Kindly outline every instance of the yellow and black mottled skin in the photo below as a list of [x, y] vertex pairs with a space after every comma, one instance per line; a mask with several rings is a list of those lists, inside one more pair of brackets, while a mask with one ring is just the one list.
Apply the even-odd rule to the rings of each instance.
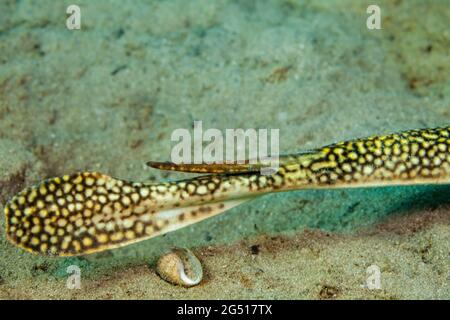
[[149, 165], [160, 169], [213, 174], [180, 181], [150, 184], [134, 183], [113, 178], [97, 172], [83, 172], [46, 180], [22, 191], [11, 199], [5, 207], [7, 238], [14, 244], [32, 253], [62, 256], [82, 255], [120, 247], [180, 228], [220, 213], [261, 194], [307, 188], [340, 188], [380, 186], [385, 185], [450, 183], [450, 127], [443, 128], [416, 130], [337, 143], [306, 153], [284, 156], [280, 158], [280, 165], [276, 173], [269, 175], [259, 173], [260, 165], [178, 165], [170, 163], [149, 162]]

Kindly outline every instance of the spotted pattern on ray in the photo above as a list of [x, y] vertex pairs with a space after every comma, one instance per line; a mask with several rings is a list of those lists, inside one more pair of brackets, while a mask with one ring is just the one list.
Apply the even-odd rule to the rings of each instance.
[[[116, 248], [172, 231], [220, 213], [253, 197], [266, 193], [308, 188], [363, 187], [385, 185], [438, 183], [450, 183], [450, 127], [443, 128], [415, 130], [336, 143], [307, 153], [289, 155], [281, 157], [279, 170], [270, 176], [255, 172], [253, 164], [246, 172], [245, 165], [239, 165], [238, 171], [229, 166], [196, 165], [194, 169], [215, 174], [179, 181], [149, 184], [129, 182], [113, 178], [97, 172], [83, 172], [45, 180], [35, 186], [25, 189], [12, 198], [5, 207], [7, 238], [14, 244], [32, 253], [65, 256], [81, 255]], [[165, 165], [153, 163], [163, 170]], [[177, 166], [169, 165], [172, 170]]]

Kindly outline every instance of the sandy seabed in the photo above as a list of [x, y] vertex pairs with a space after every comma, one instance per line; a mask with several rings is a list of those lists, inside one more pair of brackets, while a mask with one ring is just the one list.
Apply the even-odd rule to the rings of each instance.
[[[203, 128], [279, 128], [281, 153], [306, 150], [340, 140], [416, 128], [445, 126], [450, 124], [450, 36], [449, 32], [450, 8], [447, 1], [378, 1], [382, 14], [382, 30], [367, 30], [366, 25], [368, 1], [231, 1], [219, 0], [129, 1], [80, 1], [82, 29], [70, 31], [65, 27], [66, 5], [63, 1], [0, 1], [0, 188], [0, 209], [16, 192], [44, 178], [85, 170], [93, 170], [128, 180], [147, 181], [185, 177], [144, 167], [147, 160], [168, 160], [172, 144], [169, 137], [175, 128], [191, 128], [195, 120], [203, 121]], [[450, 210], [448, 186], [413, 187], [293, 192], [263, 196], [224, 214], [172, 233], [114, 251], [80, 258], [57, 259], [31, 255], [6, 242], [3, 217], [0, 222], [0, 298], [62, 298], [66, 299], [99, 298], [193, 299], [202, 298], [344, 299], [348, 298], [387, 299], [449, 299]], [[159, 279], [153, 268], [158, 256], [173, 245], [192, 248], [205, 266], [205, 280], [201, 285], [188, 289], [173, 286]], [[74, 263], [82, 269], [81, 290], [66, 289], [66, 268]], [[381, 270], [381, 290], [366, 288], [367, 268], [376, 264]]]

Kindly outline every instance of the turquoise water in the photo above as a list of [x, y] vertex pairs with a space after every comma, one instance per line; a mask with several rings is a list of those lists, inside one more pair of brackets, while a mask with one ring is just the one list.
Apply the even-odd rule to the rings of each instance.
[[[184, 178], [184, 174], [171, 174], [147, 168], [144, 163], [150, 160], [169, 161], [172, 146], [171, 133], [178, 128], [191, 128], [195, 120], [202, 120], [204, 128], [271, 128], [280, 130], [280, 152], [287, 153], [307, 150], [337, 141], [415, 128], [444, 126], [450, 123], [450, 82], [448, 17], [450, 13], [447, 1], [406, 1], [402, 2], [380, 1], [382, 30], [368, 30], [366, 25], [368, 1], [224, 1], [77, 1], [81, 11], [81, 30], [67, 30], [66, 25], [68, 2], [42, 1], [4, 1], [0, 3], [0, 185], [0, 198], [2, 205], [18, 191], [45, 178], [85, 170], [93, 170], [128, 180], [145, 181]], [[297, 235], [309, 228], [333, 234], [358, 234], [392, 218], [447, 208], [449, 186], [422, 186], [343, 190], [306, 190], [265, 196], [235, 208], [224, 214], [166, 235], [106, 253], [83, 258], [54, 259], [32, 256], [10, 245], [4, 237], [4, 219], [0, 219], [0, 286], [6, 296], [24, 297], [30, 283], [38, 287], [48, 280], [56, 286], [65, 276], [66, 266], [77, 263], [91, 280], [112, 270], [125, 272], [129, 266], [153, 264], [162, 252], [173, 246], [202, 247], [231, 245], [260, 236]], [[443, 266], [443, 253], [436, 249], [434, 256], [439, 263], [417, 273], [422, 282], [439, 283]], [[443, 239], [446, 229], [438, 229], [436, 236]], [[280, 287], [273, 297], [284, 297]], [[401, 262], [410, 252], [393, 259]], [[436, 240], [436, 247], [445, 247], [442, 240]]]

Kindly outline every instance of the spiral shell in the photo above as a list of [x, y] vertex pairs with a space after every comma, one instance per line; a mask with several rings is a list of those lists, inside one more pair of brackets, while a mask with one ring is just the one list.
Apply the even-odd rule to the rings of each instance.
[[201, 264], [197, 257], [188, 249], [184, 248], [175, 248], [160, 257], [157, 263], [156, 270], [159, 276], [166, 281], [175, 285], [178, 285], [186, 287], [190, 287], [198, 285], [202, 281], [203, 275], [203, 269]]

